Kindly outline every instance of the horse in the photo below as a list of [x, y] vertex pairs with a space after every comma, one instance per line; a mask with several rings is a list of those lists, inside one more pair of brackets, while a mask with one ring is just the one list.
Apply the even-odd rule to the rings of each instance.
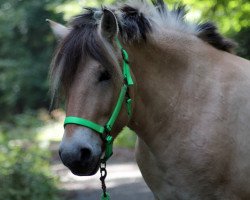
[[[131, 115], [127, 115], [126, 100], [122, 101], [114, 124], [108, 134], [114, 140], [125, 125], [135, 131], [138, 137], [136, 145], [136, 160], [143, 177], [157, 200], [245, 200], [250, 199], [250, 77], [250, 62], [233, 54], [234, 42], [222, 36], [212, 22], [192, 23], [185, 20], [186, 8], [181, 5], [169, 10], [163, 0], [153, 0], [152, 3], [142, 0], [137, 0], [99, 8], [88, 8], [81, 14], [77, 16], [66, 26], [53, 21], [49, 21], [53, 31], [59, 42], [50, 70], [52, 99], [63, 97], [66, 101], [66, 115], [86, 120], [102, 128], [110, 118], [119, 98], [125, 80], [121, 65], [124, 61], [124, 50], [126, 50], [128, 58], [125, 62], [131, 67], [130, 72], [134, 85], [127, 90], [125, 96], [130, 96], [131, 103]], [[105, 152], [106, 142], [92, 126], [83, 125], [71, 122], [65, 125], [65, 132], [59, 148], [59, 153], [62, 161], [75, 175], [84, 176], [94, 175], [97, 171]]]

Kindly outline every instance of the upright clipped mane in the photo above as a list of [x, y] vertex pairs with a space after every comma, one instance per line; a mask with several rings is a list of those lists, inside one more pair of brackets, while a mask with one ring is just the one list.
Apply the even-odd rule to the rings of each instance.
[[[145, 0], [137, 1], [131, 1], [133, 0], [127, 2], [125, 6], [118, 7], [118, 10], [124, 7], [128, 7], [132, 10], [134, 15], [137, 15], [137, 19], [140, 17], [145, 17], [144, 21], [148, 21], [149, 25], [147, 29], [143, 29], [147, 34], [148, 30], [155, 30], [152, 27], [152, 23], [157, 24], [161, 27], [165, 27], [167, 29], [174, 29], [193, 34], [218, 49], [229, 52], [232, 52], [236, 44], [229, 39], [223, 37], [218, 31], [217, 27], [213, 23], [209, 22], [199, 24], [195, 24], [189, 23], [184, 19], [187, 13], [186, 6], [181, 4], [174, 6], [173, 10], [169, 10], [163, 0], [151, 0], [154, 5], [148, 4]], [[126, 24], [126, 17], [122, 17], [121, 24], [125, 22]], [[133, 14], [130, 12], [126, 12], [125, 16]], [[136, 24], [140, 25], [140, 20], [136, 20], [139, 22]], [[129, 26], [124, 28], [126, 29], [130, 28]], [[142, 39], [146, 39], [143, 36]], [[123, 29], [120, 30], [123, 32]]]
[[[128, 0], [130, 1], [106, 8], [113, 11], [117, 18], [118, 22], [120, 36], [124, 42], [130, 43], [142, 41], [147, 41], [147, 36], [159, 27], [167, 29], [175, 29], [195, 35], [216, 48], [225, 51], [230, 52], [234, 46], [234, 43], [220, 35], [215, 25], [209, 22], [201, 24], [192, 24], [185, 21], [186, 10], [184, 6], [181, 5], [175, 6], [173, 10], [169, 10], [163, 0], [152, 0], [153, 5], [143, 0]], [[114, 59], [110, 48], [103, 41], [98, 33], [97, 29], [101, 19], [102, 13], [104, 8], [86, 8], [84, 13], [74, 18], [70, 24], [71, 30], [68, 36], [62, 40], [56, 53], [51, 69], [51, 84], [52, 96], [54, 98], [59, 88], [64, 88], [66, 91], [71, 82], [80, 60], [89, 56], [100, 62], [103, 66], [109, 66], [114, 65]], [[104, 53], [109, 56], [104, 57]]]

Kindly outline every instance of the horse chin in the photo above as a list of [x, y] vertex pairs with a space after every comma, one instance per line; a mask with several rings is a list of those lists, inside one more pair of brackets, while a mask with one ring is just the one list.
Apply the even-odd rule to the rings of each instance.
[[99, 162], [95, 165], [90, 166], [92, 167], [86, 167], [82, 166], [84, 167], [70, 169], [73, 174], [77, 176], [91, 176], [96, 174], [99, 168], [100, 164], [100, 162]]

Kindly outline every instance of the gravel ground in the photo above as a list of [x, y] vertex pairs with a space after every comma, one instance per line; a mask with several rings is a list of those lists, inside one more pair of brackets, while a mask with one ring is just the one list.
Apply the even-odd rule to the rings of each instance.
[[[134, 154], [132, 150], [122, 149], [114, 149], [114, 154], [108, 162], [107, 167], [108, 174], [106, 180], [107, 190], [110, 194], [112, 200], [141, 200], [139, 199], [148, 200], [152, 200], [154, 199], [152, 194], [145, 183], [142, 177], [134, 158]], [[62, 199], [67, 200], [96, 200], [100, 199], [101, 191], [101, 184], [99, 178], [100, 176], [99, 171], [96, 175], [89, 177], [82, 177], [74, 176], [67, 168], [62, 165], [57, 156], [55, 156], [52, 169], [54, 173], [58, 175], [60, 179], [60, 188], [62, 191]]]

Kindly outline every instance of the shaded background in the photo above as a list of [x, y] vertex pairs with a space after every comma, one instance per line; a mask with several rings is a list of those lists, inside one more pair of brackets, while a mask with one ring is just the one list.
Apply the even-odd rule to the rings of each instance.
[[[57, 109], [48, 114], [48, 110], [50, 103], [47, 74], [55, 46], [56, 42], [45, 20], [49, 18], [59, 22], [64, 23], [70, 19], [73, 15], [80, 13], [83, 6], [98, 6], [113, 3], [113, 0], [104, 0], [106, 1], [95, 0], [0, 0], [0, 200], [27, 200], [64, 199], [75, 199], [66, 192], [67, 188], [63, 187], [62, 178], [63, 174], [57, 173], [52, 168], [56, 165], [58, 160], [57, 153], [57, 145], [61, 138], [63, 130], [62, 123], [64, 116], [63, 110]], [[218, 26], [220, 31], [226, 36], [232, 38], [239, 43], [237, 54], [250, 60], [250, 0], [183, 0], [179, 2], [185, 3], [190, 11], [186, 18], [191, 21], [214, 21]], [[120, 149], [133, 149], [136, 136], [126, 128], [116, 141], [115, 146]], [[121, 156], [124, 163], [127, 160], [134, 162], [132, 158], [125, 157], [131, 154], [123, 152]], [[168, 4], [171, 8], [178, 1], [168, 0]]]

